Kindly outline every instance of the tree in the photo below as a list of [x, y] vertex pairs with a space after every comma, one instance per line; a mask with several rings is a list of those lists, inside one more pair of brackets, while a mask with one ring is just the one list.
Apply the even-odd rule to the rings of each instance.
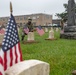
[[67, 12], [65, 12], [58, 14], [58, 13], [55, 15], [59, 18], [65, 20], [67, 20]]
[[64, 7], [66, 12], [67, 12], [68, 4], [63, 4]]
[[61, 13], [56, 13], [56, 16], [61, 19], [65, 22], [67, 19], [67, 12], [68, 4], [63, 4], [63, 5], [65, 9], [65, 11]]

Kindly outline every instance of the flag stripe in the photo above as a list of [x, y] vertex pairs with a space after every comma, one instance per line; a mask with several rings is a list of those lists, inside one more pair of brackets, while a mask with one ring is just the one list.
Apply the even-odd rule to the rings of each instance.
[[12, 49], [10, 49], [10, 66], [14, 65], [13, 64], [13, 60], [12, 62], [13, 59], [13, 56]]
[[18, 45], [20, 56], [20, 61], [22, 61], [22, 54], [20, 45], [20, 41], [18, 44]]
[[11, 67], [10, 66], [11, 57], [10, 56], [10, 50], [8, 50], [7, 53], [7, 68]]
[[15, 57], [15, 63], [17, 63], [17, 56], [18, 58], [16, 50], [16, 46], [14, 46], [15, 51], [15, 55], [16, 59]]
[[13, 46], [12, 51], [12, 53], [13, 59], [12, 61], [14, 66], [15, 63], [15, 58], [16, 60], [15, 54], [15, 50]]
[[0, 75], [4, 75], [1, 73], [0, 71]]
[[17, 51], [16, 49], [18, 57], [17, 59], [17, 62], [20, 62], [20, 55], [19, 51], [18, 44], [16, 45]]
[[27, 26], [25, 26], [23, 32], [24, 30], [24, 33], [28, 34], [29, 32], [29, 30]]
[[0, 34], [4, 34], [5, 32], [5, 30], [1, 29], [0, 32]]
[[37, 31], [40, 36], [42, 36], [44, 34], [44, 30], [42, 29], [37, 28]]
[[4, 75], [4, 70], [3, 65], [0, 64], [0, 75]]
[[0, 53], [0, 75], [4, 75], [4, 71], [3, 60], [3, 52], [1, 48]]
[[[22, 56], [20, 47], [20, 43], [19, 43], [11, 49], [4, 53], [4, 59], [5, 61], [4, 66], [4, 70], [5, 70], [16, 63], [20, 62], [21, 60], [22, 62]], [[20, 56], [20, 54], [21, 54], [21, 55]]]
[[5, 60], [4, 65], [4, 72], [7, 68], [7, 52], [4, 52], [4, 62]]
[[0, 64], [3, 65], [3, 60], [1, 56], [0, 57]]

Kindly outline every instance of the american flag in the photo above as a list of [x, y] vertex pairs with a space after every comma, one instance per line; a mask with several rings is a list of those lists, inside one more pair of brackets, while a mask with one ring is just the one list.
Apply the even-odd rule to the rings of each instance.
[[5, 30], [4, 29], [0, 29], [0, 34], [4, 34], [5, 32]]
[[37, 29], [38, 34], [41, 36], [45, 33], [41, 26], [38, 26]]
[[4, 66], [3, 64], [4, 70], [4, 71], [8, 69], [8, 68], [21, 61], [22, 61], [22, 55], [21, 51], [19, 38], [18, 33], [17, 26], [14, 18], [12, 14], [11, 13], [10, 21], [9, 19], [8, 25], [6, 29], [6, 30], [2, 44], [3, 58], [3, 62]]
[[27, 26], [24, 27], [24, 31], [27, 35], [29, 32], [29, 30]]
[[4, 75], [4, 71], [3, 62], [3, 52], [4, 51], [0, 50], [0, 75]]

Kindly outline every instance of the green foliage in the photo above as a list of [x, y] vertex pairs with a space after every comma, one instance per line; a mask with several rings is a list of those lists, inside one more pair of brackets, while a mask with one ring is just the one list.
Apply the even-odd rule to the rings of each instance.
[[63, 5], [65, 9], [65, 11], [61, 13], [56, 13], [56, 16], [61, 19], [63, 19], [64, 23], [67, 19], [67, 12], [68, 4], [63, 4]]
[[65, 9], [65, 11], [67, 11], [68, 5], [69, 4], [63, 4], [63, 5]]
[[[21, 43], [21, 47], [24, 61], [25, 60], [31, 59], [35, 59], [39, 60], [44, 61], [50, 64], [50, 75], [71, 75], [71, 72], [76, 69], [76, 40], [72, 40], [62, 39], [59, 38], [60, 35], [59, 32], [55, 32], [55, 38], [57, 38], [57, 40], [49, 41], [44, 39], [48, 38], [48, 33], [46, 33], [42, 36], [40, 37], [36, 32], [35, 35], [35, 40], [38, 41], [39, 41], [39, 43], [31, 44], [22, 44], [22, 41]], [[27, 35], [25, 38], [26, 41], [27, 37]]]
[[65, 22], [67, 19], [67, 12], [62, 12], [64, 13], [59, 13], [61, 14], [57, 13], [56, 16], [59, 16], [57, 17], [61, 19]]

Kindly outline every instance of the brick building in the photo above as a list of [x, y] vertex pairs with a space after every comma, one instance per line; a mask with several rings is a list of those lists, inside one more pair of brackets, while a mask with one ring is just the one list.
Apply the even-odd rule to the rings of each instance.
[[52, 22], [54, 24], [60, 25], [60, 23], [61, 19], [53, 19]]
[[[23, 15], [15, 16], [15, 18], [17, 25], [20, 25], [21, 26], [27, 23], [29, 17], [30, 18], [31, 18], [33, 23], [35, 26], [40, 25], [45, 25], [52, 24], [52, 15], [45, 14], [41, 13], [37, 14]], [[6, 26], [8, 22], [9, 18], [10, 17], [0, 17], [0, 25], [2, 25]]]

